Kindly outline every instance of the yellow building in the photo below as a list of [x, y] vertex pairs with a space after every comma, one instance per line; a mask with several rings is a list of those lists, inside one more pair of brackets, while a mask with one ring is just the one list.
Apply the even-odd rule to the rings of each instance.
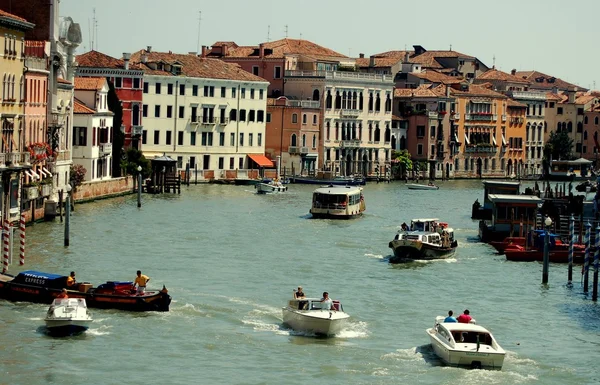
[[0, 171], [2, 179], [0, 186], [2, 201], [0, 206], [3, 221], [14, 221], [18, 219], [20, 214], [19, 206], [20, 192], [20, 174], [24, 169], [29, 167], [29, 154], [24, 148], [21, 135], [25, 126], [24, 118], [25, 96], [24, 36], [26, 31], [32, 29], [34, 25], [19, 17], [0, 10], [0, 81], [0, 121], [2, 132], [0, 139]]

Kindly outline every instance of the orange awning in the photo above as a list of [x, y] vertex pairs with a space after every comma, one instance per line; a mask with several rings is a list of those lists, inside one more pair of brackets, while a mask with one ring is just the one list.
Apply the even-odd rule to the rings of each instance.
[[259, 167], [264, 167], [273, 168], [274, 166], [273, 162], [270, 160], [265, 156], [261, 154], [248, 154], [248, 157], [253, 161], [258, 164]]

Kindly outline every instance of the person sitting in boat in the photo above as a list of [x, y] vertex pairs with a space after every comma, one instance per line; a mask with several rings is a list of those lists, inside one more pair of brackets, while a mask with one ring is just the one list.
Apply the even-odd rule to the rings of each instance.
[[451, 309], [449, 312], [448, 310], [448, 315], [444, 320], [443, 322], [446, 323], [454, 323], [458, 322], [456, 318], [453, 316], [453, 312]]
[[67, 289], [63, 288], [61, 292], [56, 298], [61, 299], [67, 299], [69, 298], [67, 293]]
[[461, 323], [469, 323], [471, 322], [473, 318], [470, 315], [470, 314], [469, 310], [465, 310], [457, 319], [458, 322]]
[[402, 231], [408, 231], [409, 228], [407, 224], [405, 222], [403, 223], [402, 223], [401, 227]]
[[145, 293], [146, 286], [148, 282], [151, 279], [147, 276], [142, 274], [140, 270], [138, 270], [137, 273], [133, 286], [134, 289], [136, 289], [136, 284], [137, 286], [136, 295], [141, 295]]
[[297, 292], [295, 289], [294, 294], [296, 299], [300, 299], [305, 298], [305, 293], [304, 295], [302, 286], [298, 286]]
[[75, 272], [73, 271], [71, 271], [69, 276], [67, 278], [67, 287], [71, 287], [75, 285], [76, 283]]
[[333, 302], [329, 297], [328, 292], [323, 292], [323, 297], [320, 302], [321, 302], [321, 309], [326, 310], [335, 310], [333, 307]]

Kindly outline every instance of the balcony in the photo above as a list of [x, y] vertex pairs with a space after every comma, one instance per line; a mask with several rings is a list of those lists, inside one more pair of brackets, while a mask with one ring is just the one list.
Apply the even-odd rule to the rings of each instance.
[[473, 121], [477, 120], [482, 121], [492, 121], [494, 116], [490, 113], [471, 113], [465, 115], [465, 120], [469, 121]]
[[99, 147], [100, 153], [103, 154], [111, 154], [112, 152], [112, 143], [101, 143]]
[[217, 118], [210, 116], [198, 116], [194, 117], [192, 116], [191, 120], [192, 124], [211, 125], [217, 124], [218, 120]]
[[138, 125], [134, 125], [133, 127], [132, 125], [132, 135], [135, 136], [141, 136], [143, 133], [143, 126]]
[[497, 152], [497, 148], [496, 146], [486, 145], [467, 145], [465, 148], [465, 153], [495, 153]]
[[314, 71], [292, 70], [285, 70], [285, 78], [313, 78], [332, 79], [357, 82], [362, 82], [366, 81], [383, 83], [387, 83], [391, 84], [393, 81], [393, 76], [391, 75], [356, 72], [336, 71]]
[[294, 146], [289, 146], [288, 149], [288, 153], [291, 154], [298, 154], [300, 153], [299, 148], [300, 147]]
[[342, 109], [340, 112], [340, 117], [345, 118], [343, 117], [350, 118], [356, 118], [360, 115], [361, 111], [357, 109]]
[[349, 148], [356, 148], [360, 147], [361, 141], [359, 140], [342, 140], [340, 143], [340, 147]]
[[428, 114], [427, 114], [429, 118], [433, 119], [437, 119], [438, 115], [438, 112], [434, 111], [428, 111]]
[[320, 107], [320, 101], [304, 100], [287, 100], [286, 105], [290, 107], [308, 108], [311, 109], [319, 109]]
[[39, 197], [39, 192], [38, 187], [32, 186], [34, 187], [24, 187], [23, 191], [25, 196], [26, 201], [27, 200], [31, 200], [36, 199]]
[[227, 125], [229, 122], [229, 118], [220, 118], [217, 123], [220, 125]]
[[514, 98], [515, 99], [528, 100], [534, 100], [545, 101], [546, 99], [546, 95], [544, 92], [536, 91], [511, 91], [507, 94]]
[[450, 120], [460, 120], [460, 113], [453, 113], [455, 114], [451, 114], [450, 118], [452, 119]]
[[501, 118], [502, 122], [506, 122], [507, 118], [508, 117], [504, 114], [500, 116], [502, 117]]
[[300, 152], [301, 154], [305, 154], [309, 153], [309, 148], [307, 147], [300, 147]]

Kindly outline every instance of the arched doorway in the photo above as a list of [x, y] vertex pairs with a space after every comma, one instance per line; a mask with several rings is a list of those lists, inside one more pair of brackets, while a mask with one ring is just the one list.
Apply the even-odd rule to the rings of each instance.
[[478, 158], [477, 161], [477, 175], [480, 179], [482, 176], [482, 162], [481, 158]]
[[352, 157], [351, 153], [348, 153], [346, 157], [346, 168], [345, 175], [347, 176], [352, 175]]
[[507, 167], [506, 172], [507, 176], [511, 176], [513, 173], [513, 164], [512, 159], [509, 159], [507, 163]]
[[368, 174], [368, 157], [366, 153], [364, 153], [362, 159], [362, 175], [366, 177]]
[[450, 175], [450, 163], [446, 163], [446, 179], [449, 179]]
[[396, 150], [397, 149], [396, 146], [396, 139], [395, 135], [392, 135], [391, 140], [391, 146], [392, 150]]

